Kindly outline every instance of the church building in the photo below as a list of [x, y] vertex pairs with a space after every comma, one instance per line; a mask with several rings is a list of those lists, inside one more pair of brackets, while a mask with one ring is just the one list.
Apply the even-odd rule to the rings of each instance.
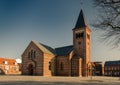
[[89, 69], [91, 65], [90, 62], [91, 62], [90, 53], [91, 41], [90, 37], [91, 31], [88, 26], [82, 10], [81, 10], [77, 21], [75, 27], [72, 29], [73, 33], [73, 45], [66, 46], [57, 48], [53, 48], [49, 46], [43, 44], [39, 42], [33, 41], [31, 41], [25, 50], [22, 55], [22, 75], [30, 75], [47, 76], [81, 76], [89, 76], [90, 74], [90, 69]]

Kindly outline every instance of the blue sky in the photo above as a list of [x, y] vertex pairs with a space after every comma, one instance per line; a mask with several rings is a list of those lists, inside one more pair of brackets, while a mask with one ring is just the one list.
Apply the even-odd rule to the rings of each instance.
[[[73, 40], [72, 37], [72, 30], [74, 27], [78, 17], [81, 7], [80, 0], [0, 0], [0, 57], [15, 58], [21, 58], [21, 55], [31, 40], [35, 40], [50, 46], [54, 48], [69, 45], [71, 45]], [[89, 26], [92, 31], [91, 37], [92, 39], [91, 44], [92, 42], [91, 51], [91, 56], [93, 61], [97, 61], [114, 60], [120, 60], [120, 50], [116, 49], [111, 50], [111, 48], [103, 43], [99, 42], [99, 35], [102, 33], [93, 31], [93, 29], [90, 25], [97, 16], [98, 13], [92, 4], [92, 0], [81, 0], [83, 1], [83, 3], [82, 7], [87, 20]]]

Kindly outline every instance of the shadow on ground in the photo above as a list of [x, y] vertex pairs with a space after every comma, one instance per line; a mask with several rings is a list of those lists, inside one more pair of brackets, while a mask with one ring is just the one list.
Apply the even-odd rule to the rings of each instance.
[[120, 83], [110, 83], [96, 82], [82, 82], [78, 83], [74, 82], [45, 82], [31, 81], [5, 81], [7, 82], [3, 81], [5, 82], [0, 81], [0, 85], [120, 85]]

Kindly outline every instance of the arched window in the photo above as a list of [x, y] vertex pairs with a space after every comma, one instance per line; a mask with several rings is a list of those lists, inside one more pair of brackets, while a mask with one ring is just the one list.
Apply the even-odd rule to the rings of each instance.
[[76, 39], [79, 38], [79, 35], [80, 34], [76, 33]]
[[36, 58], [36, 51], [34, 51], [34, 58]]
[[81, 35], [81, 34], [79, 32], [78, 37], [79, 39]]
[[28, 53], [28, 57], [29, 59], [33, 59], [36, 58], [36, 51], [32, 50], [29, 52]]
[[33, 50], [31, 50], [31, 60], [33, 57]]
[[82, 37], [84, 37], [84, 33], [82, 31], [81, 36]]
[[85, 37], [84, 36], [84, 32], [80, 33], [76, 33], [76, 39], [79, 38]]
[[61, 61], [60, 65], [60, 69], [62, 72], [63, 68], [63, 63]]

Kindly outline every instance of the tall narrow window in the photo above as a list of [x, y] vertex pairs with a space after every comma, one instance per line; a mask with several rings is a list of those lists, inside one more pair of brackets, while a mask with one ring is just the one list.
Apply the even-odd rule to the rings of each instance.
[[63, 69], [63, 63], [61, 61], [60, 68], [61, 72]]
[[80, 33], [78, 33], [78, 38], [80, 38]]
[[31, 59], [35, 59], [36, 57], [36, 51], [32, 50], [28, 53], [28, 58]]
[[76, 33], [76, 39], [79, 38], [79, 35], [80, 34]]
[[33, 56], [33, 50], [31, 50], [31, 57], [30, 57], [32, 60]]
[[84, 34], [83, 31], [80, 35], [80, 37], [84, 37]]
[[51, 62], [49, 62], [49, 70], [51, 70]]
[[36, 58], [36, 51], [34, 51], [34, 58]]
[[79, 38], [80, 38], [84, 37], [84, 33], [83, 32], [81, 33], [76, 33], [76, 39]]

